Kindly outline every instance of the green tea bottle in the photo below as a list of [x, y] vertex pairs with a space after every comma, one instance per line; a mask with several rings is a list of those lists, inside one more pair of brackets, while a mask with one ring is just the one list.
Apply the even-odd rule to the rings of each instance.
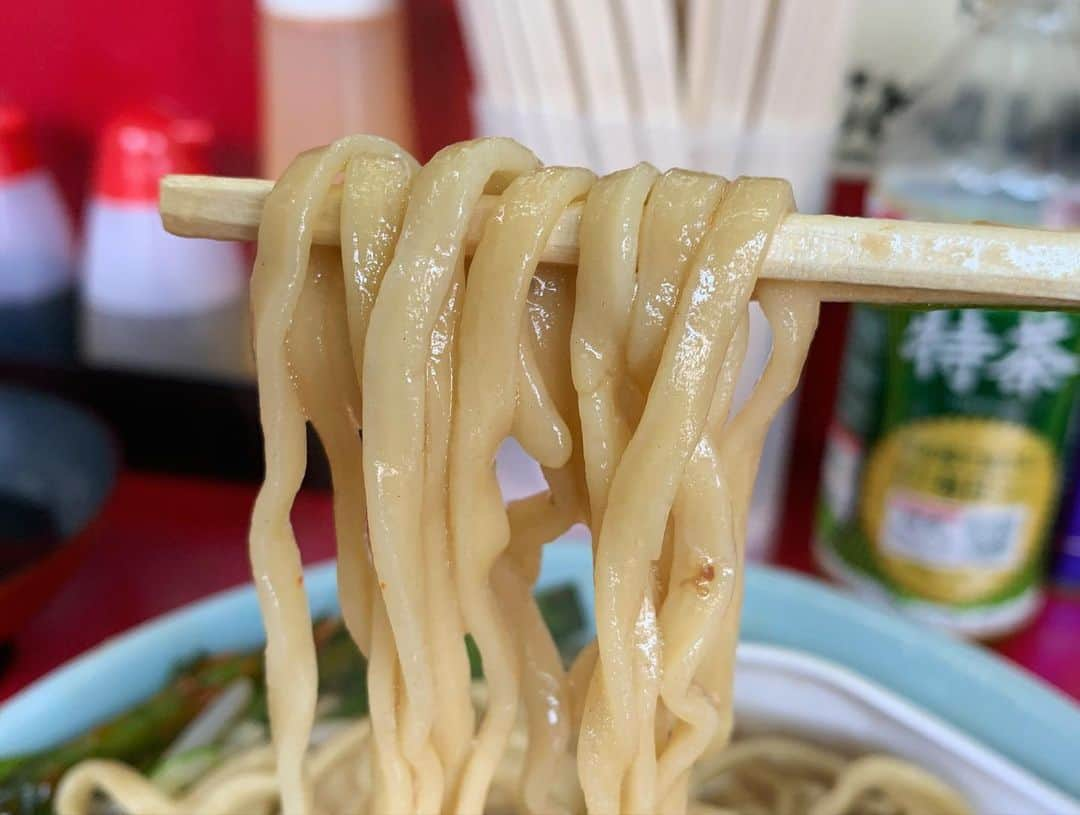
[[[815, 553], [823, 569], [868, 596], [882, 599], [930, 623], [972, 636], [993, 637], [1023, 624], [1038, 609], [1046, 548], [1055, 516], [1071, 438], [1070, 427], [1080, 368], [1080, 314], [977, 309], [909, 309], [857, 306], [851, 314], [838, 398], [824, 461], [815, 532]], [[976, 19], [975, 29], [932, 75], [931, 82], [890, 129], [870, 196], [871, 216], [954, 222], [981, 220], [1031, 226], [1070, 226], [1062, 213], [1074, 213], [1080, 181], [1080, 4], [1074, 0], [987, 0], [964, 3]]]

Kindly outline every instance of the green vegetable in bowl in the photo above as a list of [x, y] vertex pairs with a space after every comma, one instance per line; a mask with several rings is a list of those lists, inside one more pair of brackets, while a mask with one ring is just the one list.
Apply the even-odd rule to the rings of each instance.
[[172, 795], [177, 794], [192, 784], [220, 763], [223, 758], [223, 748], [217, 745], [211, 744], [179, 752], [162, 760], [151, 774], [151, 780], [164, 791]]
[[123, 761], [146, 771], [192, 719], [229, 683], [242, 676], [262, 679], [262, 655], [255, 653], [201, 657], [180, 668], [161, 691], [127, 712], [58, 747], [27, 756], [5, 759], [6, 772], [0, 773], [0, 814], [5, 815], [47, 815], [54, 786], [66, 770], [80, 761], [90, 758], [105, 758]]
[[[0, 759], [0, 815], [49, 815], [54, 787], [67, 769], [86, 758], [102, 758], [122, 761], [150, 774], [154, 781], [171, 793], [180, 792], [232, 754], [266, 732], [267, 712], [261, 649], [254, 652], [203, 656], [181, 666], [161, 691], [121, 715], [57, 747], [34, 754]], [[339, 619], [329, 618], [315, 622], [314, 632], [319, 673], [320, 720], [329, 721], [367, 715], [366, 662]], [[586, 621], [576, 589], [568, 585], [537, 593], [537, 603], [561, 653], [567, 661], [581, 646]], [[213, 714], [214, 703], [236, 688], [239, 679], [251, 686], [250, 700], [238, 715], [228, 712], [225, 721], [206, 728], [193, 727], [204, 713]], [[481, 657], [471, 638], [467, 638], [472, 677], [482, 677]], [[205, 732], [194, 745], [181, 743], [193, 731]]]

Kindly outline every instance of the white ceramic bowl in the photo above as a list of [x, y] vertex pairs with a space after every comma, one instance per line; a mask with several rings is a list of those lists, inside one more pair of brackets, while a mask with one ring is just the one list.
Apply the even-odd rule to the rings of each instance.
[[780, 732], [807, 737], [847, 750], [887, 752], [927, 768], [963, 792], [980, 813], [991, 815], [1072, 815], [1080, 812], [1080, 803], [940, 719], [887, 690], [834, 663], [793, 650], [754, 643], [742, 643], [737, 654], [735, 704], [738, 726], [746, 732]]

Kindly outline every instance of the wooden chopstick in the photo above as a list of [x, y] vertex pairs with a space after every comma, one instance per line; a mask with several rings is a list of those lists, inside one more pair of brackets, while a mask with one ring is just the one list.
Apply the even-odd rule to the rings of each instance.
[[629, 124], [632, 120], [632, 105], [617, 32], [614, 11], [609, 3], [577, 0], [560, 0], [570, 48], [576, 56], [575, 63], [580, 72], [585, 114], [592, 128], [595, 152], [589, 168], [604, 173], [633, 164], [640, 155]]
[[678, 43], [675, 10], [672, 0], [624, 0], [614, 5], [634, 104], [634, 127], [638, 132], [637, 138], [642, 151], [641, 158], [661, 167], [690, 165], [692, 161], [685, 128], [681, 127], [681, 96]]
[[582, 125], [580, 103], [571, 70], [571, 61], [553, 0], [503, 0], [502, 4], [508, 11], [519, 33], [517, 45], [522, 50], [514, 56], [529, 76], [532, 96], [527, 105], [534, 118], [531, 130], [542, 130], [552, 152], [548, 160], [554, 159], [559, 163], [575, 166], [588, 164], [591, 159], [585, 129]]
[[713, 96], [713, 72], [711, 68], [718, 31], [719, 8], [724, 0], [688, 0], [686, 11], [686, 28], [684, 40], [684, 68], [686, 83], [684, 118], [692, 125], [703, 126], [708, 118]]
[[481, 96], [502, 106], [506, 106], [511, 95], [503, 51], [503, 47], [490, 15], [482, 0], [457, 0], [458, 15], [472, 65], [476, 92]]
[[674, 126], [679, 124], [681, 111], [677, 66], [677, 39], [674, 8], [669, 0], [623, 0], [616, 8], [624, 37], [624, 46], [631, 69], [630, 80], [634, 89], [636, 117], [641, 122]]
[[[1080, 232], [1036, 230], [981, 224], [957, 225], [797, 214], [788, 216], [773, 239], [762, 274], [765, 279], [821, 284], [825, 299], [906, 304], [997, 305], [1080, 308]], [[269, 180], [174, 175], [162, 179], [159, 205], [166, 230], [180, 236], [230, 240], [255, 240], [264, 202], [273, 185]], [[545, 262], [574, 265], [577, 261], [581, 205], [569, 206], [555, 228], [541, 258]], [[315, 223], [314, 240], [331, 246], [339, 241], [339, 199], [333, 193]], [[479, 241], [484, 223], [498, 199], [484, 196], [474, 213], [466, 243], [470, 249]]]

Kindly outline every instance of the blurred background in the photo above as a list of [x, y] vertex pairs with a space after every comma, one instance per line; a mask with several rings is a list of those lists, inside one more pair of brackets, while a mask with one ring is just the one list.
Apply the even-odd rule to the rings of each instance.
[[[937, 220], [984, 220], [1074, 229], [1080, 219], [1080, 24], [1075, 0], [410, 0], [83, 0], [9, 4], [0, 35], [0, 463], [0, 618], [9, 613], [0, 699], [102, 638], [192, 599], [247, 579], [246, 525], [262, 464], [247, 322], [246, 289], [251, 247], [170, 238], [156, 219], [156, 183], [165, 172], [275, 176], [296, 152], [352, 131], [393, 137], [423, 160], [447, 143], [477, 135], [514, 135], [549, 163], [574, 163], [605, 172], [641, 160], [732, 175], [746, 173], [788, 176], [802, 211]], [[750, 556], [816, 574], [933, 626], [978, 638], [1080, 699], [1080, 516], [1071, 484], [1080, 324], [1078, 316], [961, 309], [928, 311], [827, 306], [800, 391], [769, 437], [749, 523]], [[332, 529], [326, 471], [317, 450], [293, 517], [308, 560], [332, 555]], [[96, 464], [78, 484], [63, 483], [40, 461], [80, 447], [56, 429], [67, 420], [24, 401], [60, 399], [87, 420]], [[507, 444], [498, 466], [508, 496], [532, 491], [539, 475], [518, 447]], [[744, 392], [769, 355], [768, 328], [756, 318]], [[110, 485], [77, 511], [57, 508], [57, 497], [88, 489]], [[30, 436], [55, 440], [45, 447], [19, 444]]]

